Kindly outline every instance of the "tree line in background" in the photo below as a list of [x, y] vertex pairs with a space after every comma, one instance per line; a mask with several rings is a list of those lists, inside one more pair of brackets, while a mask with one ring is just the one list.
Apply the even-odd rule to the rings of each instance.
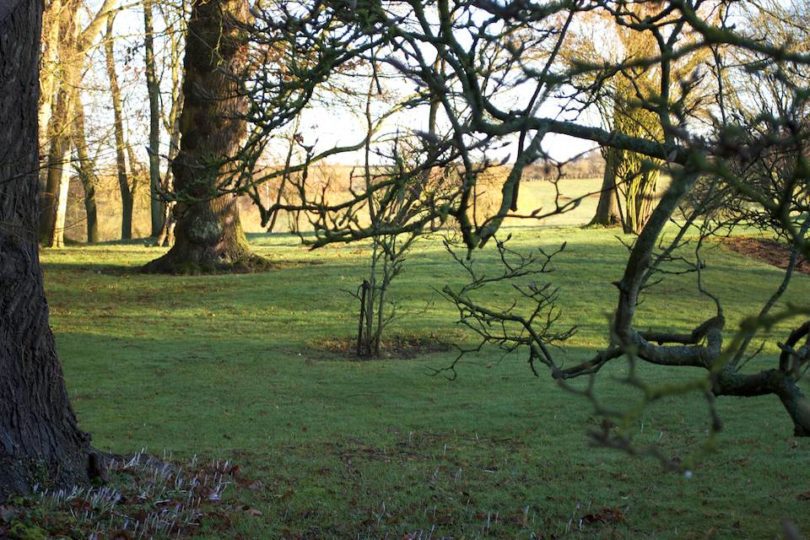
[[[136, 200], [146, 200], [150, 224], [144, 233], [160, 246], [174, 243], [173, 163], [179, 150], [180, 118], [184, 97], [183, 81], [186, 67], [181, 64], [185, 41], [185, 26], [191, 14], [189, 2], [157, 2], [146, 0], [132, 7], [113, 0], [96, 5], [78, 0], [55, 0], [45, 4], [43, 16], [43, 66], [38, 111], [42, 154], [47, 156], [41, 175], [40, 243], [50, 247], [63, 246], [66, 227], [76, 228], [83, 222], [88, 244], [100, 240], [97, 191], [108, 187], [102, 180], [114, 176], [117, 180], [119, 209], [112, 214], [120, 220], [120, 239], [132, 239]], [[603, 147], [601, 152], [591, 151], [554, 165], [526, 165], [525, 179], [587, 178], [604, 177], [599, 206], [592, 223], [606, 226], [622, 224], [627, 232], [638, 232], [650, 211], [658, 174], [654, 167], [642, 171], [643, 157]], [[632, 82], [624, 75], [611, 82], [614, 96], [598, 106], [605, 125], [625, 121], [622, 131], [628, 131], [642, 114], [630, 112]], [[70, 176], [80, 179], [85, 218], [67, 224]], [[574, 62], [580, 53], [592, 59], [600, 58], [594, 40], [578, 39], [562, 52]], [[623, 43], [626, 56], [651, 45], [625, 29], [615, 33]], [[283, 184], [271, 195], [271, 182], [266, 183], [267, 198], [283, 196]], [[610, 18], [604, 16], [588, 24], [610, 25]], [[615, 62], [622, 59], [614, 56], [600, 59]], [[348, 89], [333, 89], [337, 97]], [[87, 136], [88, 110], [91, 135]], [[233, 6], [224, 19], [233, 16]], [[123, 66], [124, 78], [117, 71]]]
[[[11, 119], [0, 168], [3, 274], [1, 367], [15, 391], [0, 400], [0, 496], [28, 491], [39, 474], [58, 484], [87, 481], [99, 468], [86, 435], [79, 431], [68, 403], [50, 332], [37, 255], [37, 240], [56, 248], [63, 243], [69, 164], [74, 164], [84, 186], [88, 238], [94, 238], [93, 191], [105, 159], [115, 163], [122, 203], [122, 238], [131, 237], [132, 200], [148, 176], [151, 235], [162, 242], [174, 232], [172, 248], [144, 268], [147, 272], [178, 273], [267, 269], [269, 263], [251, 252], [241, 227], [237, 198], [246, 195], [257, 207], [265, 227], [275, 222], [279, 212], [295, 213], [312, 231], [301, 238], [313, 247], [372, 238], [375, 253], [369, 282], [390, 282], [403, 252], [417, 236], [452, 227], [458, 236], [446, 245], [470, 280], [466, 285], [443, 292], [458, 309], [459, 319], [486, 344], [524, 353], [535, 373], [544, 368], [562, 385], [592, 401], [598, 413], [620, 424], [595, 435], [602, 444], [629, 449], [632, 443], [619, 426], [634, 414], [604, 406], [593, 393], [594, 378], [609, 363], [627, 362], [627, 382], [646, 404], [676, 393], [694, 393], [707, 401], [712, 434], [722, 426], [714, 406], [716, 397], [772, 395], [781, 400], [798, 436], [810, 434], [810, 405], [799, 384], [810, 363], [810, 307], [783, 301], [799, 256], [809, 257], [810, 205], [807, 120], [810, 66], [807, 5], [778, 2], [765, 4], [736, 0], [566, 0], [544, 3], [481, 0], [253, 2], [238, 0], [142, 3], [143, 27], [123, 53], [114, 41], [115, 20], [123, 15], [117, 0], [105, 0], [95, 10], [76, 0], [54, 0], [44, 4], [14, 0], [0, 9], [0, 67], [3, 72], [0, 116]], [[539, 219], [571, 210], [582, 201], [558, 195], [527, 215], [517, 212], [520, 184], [539, 172], [556, 187], [570, 164], [553, 160], [543, 143], [551, 133], [598, 144], [604, 164], [595, 225], [619, 224], [632, 236], [605, 347], [578, 365], [565, 367], [554, 352], [573, 332], [557, 326], [558, 298], [546, 275], [559, 251], [517, 254], [497, 233], [506, 218]], [[770, 298], [737, 328], [728, 328], [722, 302], [705, 279], [704, 245], [742, 225], [771, 234], [791, 250], [790, 263]], [[637, 306], [672, 274], [689, 274], [703, 302], [689, 333], [645, 329]], [[637, 372], [638, 363], [695, 369], [701, 375], [677, 388], [660, 388]], [[379, 347], [373, 320], [384, 325], [379, 306], [385, 290], [372, 285], [365, 303], [366, 349]], [[325, 143], [319, 136], [324, 113], [356, 118], [360, 127]], [[141, 60], [145, 90], [133, 90], [127, 104], [117, 70]], [[496, 276], [477, 271], [474, 250], [494, 242], [503, 270]], [[362, 156], [342, 177], [313, 174], [326, 159]], [[781, 355], [773, 365], [753, 361], [759, 338], [777, 340]], [[489, 289], [510, 284], [516, 297], [500, 305]], [[768, 335], [782, 321], [799, 322], [788, 336]], [[86, 105], [103, 103], [112, 114], [86, 115]], [[498, 189], [493, 204], [482, 207], [482, 190]], [[42, 79], [36, 84], [41, 15]], [[36, 147], [47, 157], [38, 168]], [[39, 216], [35, 198], [42, 182]]]
[[[99, 241], [99, 215], [96, 195], [102, 174], [117, 178], [121, 239], [132, 239], [134, 206], [140, 190], [148, 191], [151, 220], [147, 234], [164, 242], [171, 231], [167, 202], [159, 195], [172, 187], [172, 172], [169, 164], [178, 150], [179, 132], [178, 124], [182, 101], [182, 55], [188, 6], [181, 2], [154, 2], [147, 0], [138, 5], [139, 14], [131, 6], [124, 8], [119, 0], [105, 1], [98, 5], [80, 0], [53, 0], [44, 3], [42, 39], [42, 67], [38, 108], [41, 153], [43, 157], [39, 237], [44, 246], [57, 247], [64, 245], [70, 178], [75, 175], [81, 181], [86, 219], [86, 237], [89, 244]], [[163, 24], [156, 31], [155, 17]]]

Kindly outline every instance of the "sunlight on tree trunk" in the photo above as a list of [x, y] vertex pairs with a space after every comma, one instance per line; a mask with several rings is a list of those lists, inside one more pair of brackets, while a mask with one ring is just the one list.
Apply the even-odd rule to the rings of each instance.
[[43, 244], [49, 247], [63, 247], [64, 223], [67, 204], [68, 184], [70, 175], [69, 166], [71, 143], [71, 133], [74, 101], [80, 79], [79, 66], [75, 65], [73, 56], [77, 37], [77, 28], [70, 12], [70, 5], [65, 5], [60, 16], [59, 42], [60, 70], [57, 82], [56, 105], [50, 117], [50, 123], [48, 127], [48, 135], [50, 142], [45, 192], [43, 196], [40, 226], [40, 237]]
[[192, 273], [224, 271], [250, 271], [267, 268], [268, 262], [251, 252], [240, 222], [236, 196], [231, 194], [217, 195], [218, 179], [234, 170], [233, 160], [246, 133], [246, 126], [243, 116], [247, 111], [248, 101], [240, 92], [237, 78], [245, 69], [247, 45], [241, 31], [233, 22], [248, 20], [248, 4], [243, 0], [221, 0], [194, 3], [188, 27], [185, 58], [184, 103], [180, 121], [181, 140], [180, 150], [172, 164], [178, 201], [175, 208], [176, 224], [174, 245], [166, 255], [147, 264], [143, 271], [163, 273]]
[[[625, 233], [639, 234], [649, 218], [654, 207], [654, 198], [657, 191], [659, 171], [662, 162], [631, 151], [623, 151], [616, 148], [604, 148], [605, 168], [597, 211], [589, 224], [608, 226], [621, 224]], [[662, 140], [663, 132], [658, 115], [646, 106], [655, 96], [661, 73], [654, 67], [620, 69], [610, 80], [610, 102], [600, 107], [604, 122], [615, 131], [623, 134], [655, 140]], [[617, 41], [620, 46], [618, 55], [625, 61], [650, 58], [659, 53], [658, 46], [651, 32], [633, 30], [624, 26], [616, 26], [615, 31]], [[635, 5], [629, 10], [639, 17], [655, 13], [656, 8], [645, 5]], [[603, 54], [592, 50], [589, 54]]]
[[[174, 191], [174, 181], [172, 169], [172, 164], [179, 151], [180, 131], [180, 113], [183, 107], [182, 76], [181, 40], [175, 32], [170, 38], [170, 68], [172, 85], [171, 96], [171, 106], [168, 114], [163, 118], [164, 126], [169, 133], [169, 142], [168, 161], [162, 182], [163, 190], [169, 194]], [[175, 239], [174, 233], [176, 222], [174, 215], [175, 201], [168, 201], [163, 203], [163, 209], [164, 215], [161, 229], [156, 241], [157, 246], [173, 246]], [[184, 10], [183, 3], [180, 10]]]
[[45, 7], [43, 15], [42, 46], [40, 85], [40, 94], [38, 112], [40, 131], [40, 147], [45, 148], [49, 136], [48, 127], [56, 98], [60, 32], [62, 21], [62, 13], [63, 5], [62, 0], [51, 0], [44, 3]]
[[[606, 175], [612, 174], [615, 183], [624, 200], [623, 227], [625, 233], [639, 234], [649, 219], [653, 210], [662, 161], [652, 159], [639, 153], [614, 149], [610, 161], [606, 162]], [[613, 129], [619, 132], [649, 139], [658, 140], [662, 139], [662, 130], [657, 115], [640, 104], [637, 92], [648, 92], [653, 80], [645, 73], [634, 80], [623, 73], [617, 75], [612, 123]], [[645, 95], [644, 99], [650, 98]]]

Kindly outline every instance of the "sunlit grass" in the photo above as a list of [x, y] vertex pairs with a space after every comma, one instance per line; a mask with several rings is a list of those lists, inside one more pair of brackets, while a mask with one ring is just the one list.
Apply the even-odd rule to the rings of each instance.
[[[288, 235], [258, 235], [251, 239], [256, 251], [279, 263], [279, 268], [266, 274], [200, 277], [170, 277], [138, 274], [136, 269], [162, 251], [131, 244], [70, 248], [42, 253], [51, 318], [73, 403], [83, 428], [91, 432], [97, 447], [119, 453], [168, 450], [183, 459], [195, 455], [233, 460], [254, 483], [230, 494], [260, 514], [236, 511], [227, 537], [271, 538], [280, 536], [333, 537], [520, 537], [567, 534], [673, 537], [735, 536], [773, 537], [786, 517], [809, 531], [810, 449], [806, 440], [792, 438], [792, 425], [775, 397], [719, 400], [726, 427], [715, 451], [696, 463], [692, 478], [664, 472], [658, 463], [588, 446], [585, 432], [595, 426], [590, 404], [557, 388], [546, 374], [534, 379], [523, 357], [489, 351], [462, 361], [455, 382], [430, 373], [455, 358], [452, 351], [406, 360], [350, 361], [321, 348], [324, 338], [351, 338], [357, 323], [357, 305], [347, 292], [362, 282], [366, 247], [354, 245], [307, 251]], [[626, 250], [610, 230], [527, 227], [509, 229], [521, 250], [570, 242], [549, 278], [561, 288], [562, 325], [577, 325], [578, 332], [559, 354], [566, 363], [585, 358], [606, 342], [607, 321], [618, 293], [611, 282], [620, 277]], [[392, 291], [404, 315], [390, 331], [464, 342], [472, 339], [454, 324], [455, 311], [436, 291], [464, 279], [436, 238], [419, 243]], [[706, 284], [725, 299], [731, 327], [763, 303], [782, 274], [776, 269], [716, 247], [707, 254]], [[667, 455], [688, 458], [705, 440], [708, 417], [700, 395], [669, 399], [646, 411], [635, 428], [640, 443], [659, 443]], [[696, 294], [693, 275], [671, 277], [643, 303], [638, 319], [643, 326], [684, 330], [712, 313], [712, 304]], [[634, 398], [616, 379], [619, 367], [605, 372], [598, 395], [613, 403]], [[664, 383], [700, 375], [689, 371], [644, 369], [649, 381]], [[787, 299], [808, 297], [810, 278], [800, 275], [787, 293]], [[751, 367], [774, 365], [775, 350], [772, 340]]]

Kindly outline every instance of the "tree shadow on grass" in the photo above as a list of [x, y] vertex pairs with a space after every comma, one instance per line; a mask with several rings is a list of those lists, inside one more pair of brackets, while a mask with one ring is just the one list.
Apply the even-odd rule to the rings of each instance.
[[[58, 262], [46, 261], [42, 265], [46, 272], [51, 271], [65, 271], [94, 274], [119, 276], [124, 275], [144, 275], [141, 262], [130, 264], [111, 264], [95, 262]], [[271, 261], [271, 265], [265, 271], [242, 271], [224, 272], [209, 274], [200, 274], [195, 277], [229, 276], [227, 275], [264, 273], [283, 270], [313, 266], [319, 266], [326, 263], [320, 260], [285, 259]], [[172, 274], [178, 277], [187, 277], [194, 276], [193, 274]]]

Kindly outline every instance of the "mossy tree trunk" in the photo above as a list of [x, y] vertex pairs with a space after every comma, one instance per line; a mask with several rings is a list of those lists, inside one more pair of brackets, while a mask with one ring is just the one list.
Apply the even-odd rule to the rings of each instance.
[[38, 59], [42, 2], [13, 0], [0, 4], [0, 97], [0, 116], [3, 120], [0, 142], [5, 157], [0, 162], [0, 293], [0, 450], [0, 503], [16, 494], [29, 493], [35, 484], [46, 488], [87, 482], [89, 478], [90, 438], [78, 428], [77, 421], [69, 403], [62, 373], [48, 321], [48, 306], [45, 298], [37, 245], [38, 145], [37, 123], [38, 77]]
[[[605, 170], [600, 200], [596, 215], [591, 223], [606, 225], [608, 211], [606, 206], [613, 205], [625, 233], [638, 235], [649, 220], [655, 207], [655, 199], [658, 188], [661, 162], [638, 153], [609, 147], [605, 152]], [[637, 88], [646, 88], [650, 84], [646, 79], [634, 80], [624, 73], [620, 73], [614, 82], [614, 99], [610, 113], [612, 128], [617, 132], [639, 137], [661, 140], [664, 134], [658, 116], [653, 112], [641, 106], [636, 95]], [[607, 191], [614, 194], [615, 201], [607, 201]], [[619, 203], [620, 193], [624, 204]], [[612, 185], [613, 189], [608, 189], [608, 184]]]
[[200, 273], [224, 271], [249, 271], [265, 267], [267, 262], [251, 252], [241, 226], [236, 196], [230, 194], [217, 196], [219, 184], [235, 168], [234, 160], [246, 131], [245, 115], [248, 108], [248, 101], [241, 92], [238, 81], [246, 66], [247, 48], [243, 33], [236, 22], [248, 20], [248, 3], [244, 0], [194, 1], [188, 27], [185, 57], [184, 104], [180, 119], [180, 149], [172, 165], [175, 191], [178, 198], [174, 213], [176, 218], [175, 244], [164, 256], [147, 264], [143, 271], [161, 273]]
[[[607, 226], [621, 224], [625, 233], [639, 235], [649, 220], [655, 206], [661, 162], [631, 151], [614, 148], [607, 148], [602, 151], [605, 158], [605, 169], [599, 203], [595, 215], [590, 224]], [[657, 112], [649, 108], [649, 104], [657, 102], [661, 84], [660, 71], [653, 68], [622, 68], [610, 82], [613, 92], [611, 102], [602, 109], [603, 118], [613, 131], [630, 136], [663, 141], [663, 129]], [[659, 53], [657, 41], [651, 32], [641, 32], [621, 26], [617, 31], [617, 37], [622, 46], [625, 61], [632, 59], [651, 57]], [[641, 18], [657, 14], [655, 4], [639, 3], [630, 8]]]
[[654, 202], [658, 186], [659, 170], [654, 168], [657, 164], [647, 164], [648, 159], [638, 154], [628, 152], [626, 156], [623, 171], [623, 176], [626, 180], [626, 195], [624, 233], [639, 234], [648, 221], [654, 208]]
[[[652, 160], [636, 152], [618, 152], [619, 156], [612, 165], [616, 180], [622, 187], [624, 191], [624, 213], [622, 222], [624, 232], [628, 234], [640, 234], [650, 218], [655, 207], [655, 199], [658, 188], [658, 180], [660, 176], [660, 161]], [[617, 119], [617, 124], [624, 124], [628, 131], [634, 127], [639, 132], [637, 125], [645, 120], [650, 129], [638, 135], [647, 135], [655, 130], [657, 118], [648, 111], [640, 111], [632, 108], [628, 114], [633, 116], [624, 116]]]

